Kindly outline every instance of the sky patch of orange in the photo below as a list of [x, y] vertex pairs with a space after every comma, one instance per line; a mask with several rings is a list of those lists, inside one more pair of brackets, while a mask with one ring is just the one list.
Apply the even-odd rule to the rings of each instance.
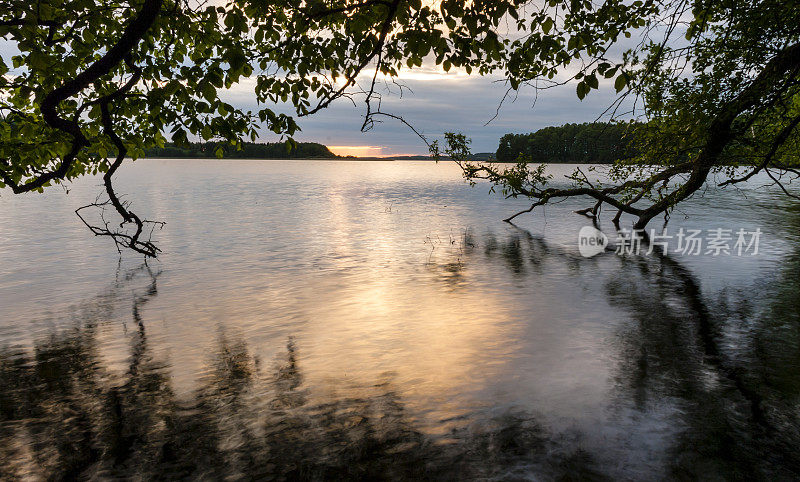
[[378, 146], [327, 146], [334, 154], [342, 156], [371, 157], [380, 157], [384, 156], [382, 147]]

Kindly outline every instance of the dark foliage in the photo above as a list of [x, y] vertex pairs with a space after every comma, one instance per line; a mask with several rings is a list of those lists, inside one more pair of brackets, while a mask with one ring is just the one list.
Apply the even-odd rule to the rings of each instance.
[[619, 159], [625, 159], [637, 156], [636, 150], [631, 146], [634, 124], [585, 123], [577, 124], [571, 123], [556, 127], [547, 127], [528, 134], [507, 134], [501, 138], [496, 156], [498, 162], [516, 162], [520, 156], [528, 157], [535, 163], [611, 163]]
[[[254, 143], [246, 142], [241, 144], [241, 151], [231, 146], [223, 146], [222, 158], [249, 159], [273, 159], [338, 158], [326, 146], [316, 143], [298, 143], [291, 149], [284, 143], [280, 142], [274, 143]], [[216, 152], [219, 147], [217, 143], [197, 143], [188, 143], [190, 144], [181, 147], [173, 143], [167, 143], [163, 148], [157, 147], [145, 150], [146, 157], [182, 158], [217, 158]]]

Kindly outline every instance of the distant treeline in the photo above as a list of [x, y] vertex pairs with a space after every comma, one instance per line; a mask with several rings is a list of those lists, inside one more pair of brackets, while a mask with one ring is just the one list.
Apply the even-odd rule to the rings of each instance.
[[[319, 158], [338, 158], [324, 144], [300, 142], [290, 152], [285, 143], [243, 143], [240, 150], [228, 145], [222, 146], [224, 158], [239, 159], [296, 159]], [[191, 143], [186, 147], [180, 147], [172, 143], [168, 143], [162, 148], [152, 148], [145, 151], [146, 157], [165, 158], [217, 158], [216, 151], [221, 145], [215, 143]]]
[[631, 145], [632, 133], [637, 124], [583, 123], [579, 124], [567, 124], [557, 127], [547, 127], [528, 134], [507, 134], [501, 138], [496, 155], [497, 162], [514, 162], [522, 155], [537, 163], [610, 163], [618, 159], [634, 157], [637, 153]]

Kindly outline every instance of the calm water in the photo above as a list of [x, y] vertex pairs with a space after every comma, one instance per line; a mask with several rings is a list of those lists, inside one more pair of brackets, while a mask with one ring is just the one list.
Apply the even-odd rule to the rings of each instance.
[[[420, 162], [307, 162], [142, 160], [122, 170], [119, 185], [139, 214], [168, 223], [155, 237], [165, 254], [146, 265], [130, 254], [120, 258], [108, 240], [92, 238], [72, 212], [101, 192], [96, 178], [40, 195], [0, 196], [0, 478], [267, 479], [380, 478], [403, 479], [786, 479], [800, 476], [800, 276], [800, 208], [755, 180], [738, 191], [710, 192], [682, 206], [668, 227], [762, 230], [758, 256], [619, 256], [611, 251], [586, 260], [577, 253], [577, 231], [589, 222], [571, 211], [587, 206], [571, 200], [521, 218], [516, 228], [500, 220], [527, 205], [464, 184], [455, 165]], [[610, 224], [600, 226], [614, 239]]]

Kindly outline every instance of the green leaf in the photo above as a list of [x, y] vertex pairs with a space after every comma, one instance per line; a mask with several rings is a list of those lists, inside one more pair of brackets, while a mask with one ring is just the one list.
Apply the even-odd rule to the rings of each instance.
[[582, 100], [587, 94], [589, 90], [589, 88], [584, 81], [582, 81], [577, 84], [576, 92], [579, 99]]
[[201, 82], [199, 87], [204, 98], [210, 102], [214, 101], [217, 96], [217, 91], [215, 87], [211, 83], [207, 82]]
[[620, 92], [624, 89], [627, 84], [628, 80], [626, 75], [623, 73], [616, 78], [614, 85], [616, 92]]
[[180, 128], [173, 132], [172, 141], [179, 146], [182, 146], [188, 144], [187, 134], [184, 129]]
[[49, 66], [49, 62], [47, 56], [43, 52], [39, 51], [33, 51], [29, 56], [27, 60], [29, 65], [35, 69], [40, 70], [46, 70]]
[[554, 23], [552, 18], [548, 17], [542, 25], [542, 31], [546, 34], [548, 34], [552, 28]]

